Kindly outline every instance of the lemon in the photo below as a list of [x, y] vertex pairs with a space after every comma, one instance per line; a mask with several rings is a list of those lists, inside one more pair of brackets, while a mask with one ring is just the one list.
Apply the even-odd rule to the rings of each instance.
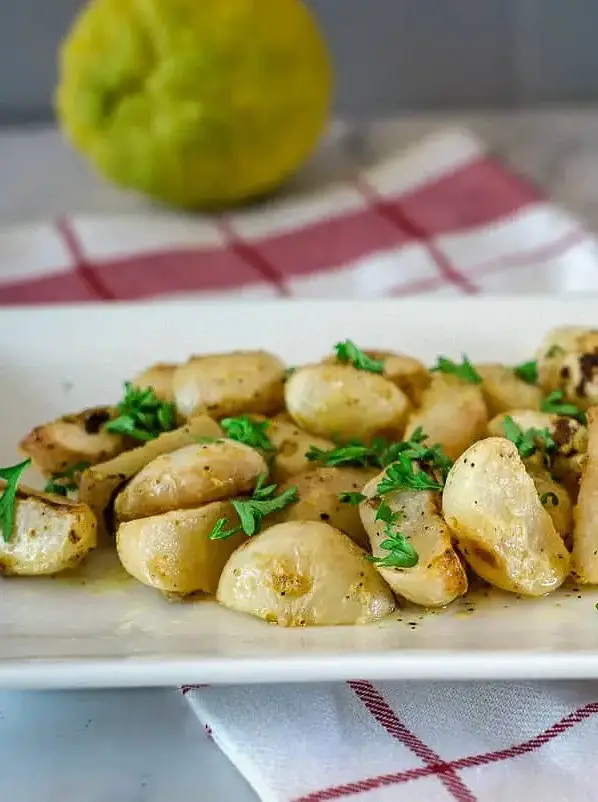
[[190, 208], [230, 205], [269, 192], [290, 176], [312, 151], [325, 125], [330, 106], [332, 71], [327, 47], [310, 12], [300, 0], [93, 0], [80, 13], [61, 48], [56, 108], [64, 132], [77, 149], [86, 155], [99, 172], [123, 187], [135, 189], [163, 202]]

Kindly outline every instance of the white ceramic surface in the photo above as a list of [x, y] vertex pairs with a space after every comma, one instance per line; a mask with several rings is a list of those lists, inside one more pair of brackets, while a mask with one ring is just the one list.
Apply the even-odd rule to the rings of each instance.
[[[158, 595], [126, 578], [109, 553], [95, 556], [81, 573], [64, 579], [6, 580], [0, 586], [0, 686], [21, 688], [139, 686], [202, 682], [219, 683], [329, 680], [347, 678], [429, 678], [598, 677], [598, 590], [566, 588], [543, 600], [531, 601], [500, 593], [478, 594], [435, 614], [408, 607], [376, 626], [285, 630], [220, 609], [213, 601], [171, 605]], [[4, 406], [0, 429], [0, 465], [16, 461], [15, 441], [33, 424], [82, 406], [111, 401], [119, 396], [121, 381], [152, 361], [184, 359], [189, 353], [255, 347], [274, 349], [292, 364], [319, 357], [337, 340], [349, 337], [366, 346], [401, 349], [431, 362], [439, 352], [455, 357], [465, 350], [473, 360], [516, 362], [529, 357], [548, 326], [565, 323], [595, 324], [598, 314], [598, 299], [492, 298], [450, 301], [328, 302], [126, 305], [36, 310], [0, 310], [0, 381]]]

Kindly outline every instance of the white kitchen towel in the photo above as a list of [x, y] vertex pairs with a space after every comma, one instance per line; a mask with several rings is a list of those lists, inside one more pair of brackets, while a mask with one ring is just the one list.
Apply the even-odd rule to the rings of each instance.
[[348, 683], [231, 687], [189, 687], [182, 689], [207, 731], [253, 787], [262, 802], [452, 802], [595, 802], [598, 798], [598, 682], [562, 682], [441, 683], [353, 681]]

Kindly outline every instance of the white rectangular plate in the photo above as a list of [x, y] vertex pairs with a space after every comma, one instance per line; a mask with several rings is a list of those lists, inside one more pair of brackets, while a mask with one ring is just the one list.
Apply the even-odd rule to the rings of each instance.
[[[568, 587], [545, 599], [532, 601], [497, 592], [481, 591], [433, 614], [408, 606], [376, 626], [286, 630], [223, 609], [210, 600], [174, 605], [126, 577], [111, 553], [95, 555], [87, 567], [69, 577], [50, 579], [8, 579], [0, 582], [0, 686], [20, 688], [138, 686], [177, 684], [336, 680], [350, 678], [389, 679], [549, 678], [598, 677], [598, 589]], [[0, 370], [3, 412], [0, 425], [0, 465], [16, 462], [16, 441], [33, 425], [68, 411], [118, 399], [123, 380], [153, 361], [183, 360], [191, 353], [262, 347], [279, 353], [292, 364], [319, 358], [338, 340], [349, 337], [365, 347], [397, 349], [431, 362], [440, 353], [457, 358], [464, 351], [474, 360], [516, 362], [530, 358], [547, 328], [564, 323], [598, 324], [598, 299], [493, 298], [449, 301], [413, 300], [381, 302], [179, 303], [0, 310]]]

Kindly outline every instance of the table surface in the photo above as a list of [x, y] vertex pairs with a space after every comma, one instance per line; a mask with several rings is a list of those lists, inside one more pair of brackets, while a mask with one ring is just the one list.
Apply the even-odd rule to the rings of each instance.
[[184, 800], [254, 802], [258, 800], [245, 781], [208, 737], [178, 690], [169, 689], [114, 691], [24, 692], [0, 693], [0, 751], [2, 755], [2, 799], [12, 802], [106, 802], [113, 799], [122, 802], [180, 802]]
[[[436, 114], [358, 125], [336, 124], [327, 143], [311, 161], [297, 181], [301, 184], [316, 184], [326, 176], [354, 168], [355, 162], [367, 163], [369, 154], [395, 151], [440, 128], [447, 126], [467, 127], [484, 139], [491, 149], [519, 171], [527, 174], [545, 188], [549, 194], [585, 220], [593, 230], [598, 230], [598, 110], [553, 110], [473, 114]], [[97, 179], [88, 168], [66, 145], [57, 132], [49, 128], [29, 128], [0, 130], [0, 224], [17, 223], [42, 219], [72, 212], [95, 214], [137, 212], [144, 207], [139, 198], [118, 191]]]
[[[100, 802], [113, 798], [123, 802], [165, 802], [169, 800], [199, 799], [208, 802], [230, 799], [236, 802], [255, 802], [256, 796], [204, 732], [178, 690], [148, 690], [23, 693], [0, 693], [0, 750], [3, 756], [2, 797], [13, 802], [62, 802], [73, 799]], [[598, 110], [546, 110], [537, 112], [437, 115], [359, 125], [337, 124], [327, 143], [296, 181], [315, 185], [325, 176], [367, 163], [370, 154], [396, 150], [445, 125], [468, 127], [488, 142], [491, 149], [522, 173], [526, 173], [587, 223], [592, 230], [598, 231], [598, 131]], [[144, 206], [135, 196], [120, 193], [99, 181], [51, 129], [30, 129], [0, 131], [0, 225], [20, 224], [68, 213], [115, 214], [137, 211]]]

